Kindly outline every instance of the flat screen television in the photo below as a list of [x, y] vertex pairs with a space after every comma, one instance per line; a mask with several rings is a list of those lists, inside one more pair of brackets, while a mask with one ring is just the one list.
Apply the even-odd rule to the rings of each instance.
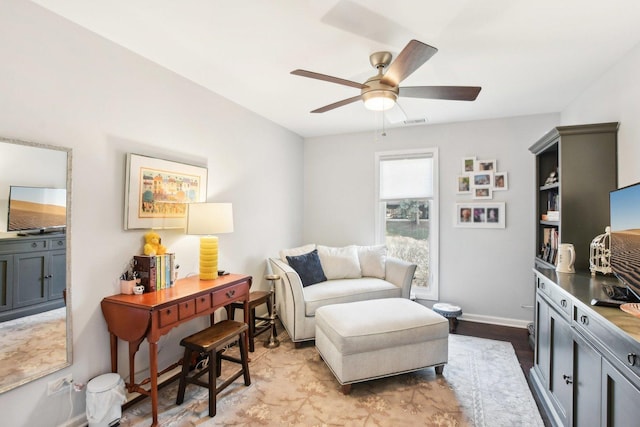
[[10, 186], [8, 202], [7, 232], [17, 231], [23, 234], [40, 234], [64, 231], [66, 226], [66, 189], [19, 186]]
[[611, 268], [616, 277], [634, 294], [636, 298], [640, 298], [640, 182], [610, 192], [610, 207], [611, 239], [610, 243], [611, 257]]

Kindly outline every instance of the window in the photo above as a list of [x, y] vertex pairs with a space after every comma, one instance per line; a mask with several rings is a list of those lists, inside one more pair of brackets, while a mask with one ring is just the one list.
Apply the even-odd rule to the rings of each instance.
[[438, 300], [438, 219], [437, 148], [429, 149], [376, 153], [377, 204], [376, 209], [376, 241], [380, 244], [386, 244], [389, 256], [415, 263], [417, 267], [412, 287], [412, 295], [420, 299]]

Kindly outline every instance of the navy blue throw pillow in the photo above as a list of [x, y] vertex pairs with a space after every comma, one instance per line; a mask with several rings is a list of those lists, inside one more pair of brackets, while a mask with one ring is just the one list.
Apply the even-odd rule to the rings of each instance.
[[309, 286], [327, 280], [322, 268], [318, 254], [317, 249], [314, 250], [306, 254], [295, 256], [285, 256], [290, 266], [297, 272], [301, 279], [303, 287]]

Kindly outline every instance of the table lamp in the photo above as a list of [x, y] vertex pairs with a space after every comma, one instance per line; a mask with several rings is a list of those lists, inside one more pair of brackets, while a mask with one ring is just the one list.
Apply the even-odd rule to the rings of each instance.
[[232, 203], [191, 203], [188, 207], [186, 230], [186, 234], [193, 235], [201, 235], [200, 242], [199, 275], [201, 280], [212, 280], [218, 278], [218, 237], [213, 234], [228, 233], [233, 231], [233, 224]]

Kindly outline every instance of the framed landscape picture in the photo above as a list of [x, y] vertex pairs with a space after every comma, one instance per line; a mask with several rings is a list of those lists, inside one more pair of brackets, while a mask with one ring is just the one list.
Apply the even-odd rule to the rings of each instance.
[[126, 174], [125, 181], [126, 189], [124, 213], [124, 229], [156, 229], [183, 228], [185, 223], [187, 204], [206, 201], [207, 169], [203, 167], [129, 153], [126, 158]]

